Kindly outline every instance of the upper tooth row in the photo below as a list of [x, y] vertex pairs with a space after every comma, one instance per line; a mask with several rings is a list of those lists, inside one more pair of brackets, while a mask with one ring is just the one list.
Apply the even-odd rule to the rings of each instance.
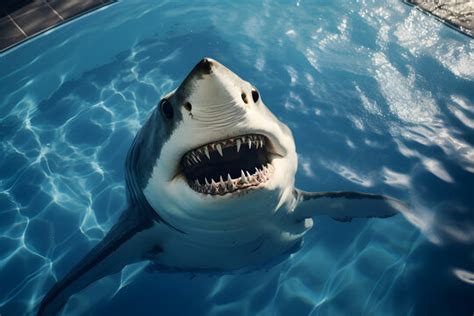
[[214, 151], [217, 150], [220, 155], [223, 156], [223, 147], [229, 144], [235, 144], [238, 153], [240, 150], [242, 145], [247, 145], [251, 149], [253, 145], [257, 149], [263, 147], [265, 142], [263, 136], [257, 135], [247, 135], [214, 143], [201, 147], [185, 155], [185, 163], [188, 165], [196, 164], [200, 162], [205, 157], [210, 160], [210, 150]]
[[213, 194], [214, 193], [220, 193], [231, 192], [240, 188], [247, 187], [248, 185], [261, 183], [267, 180], [274, 167], [270, 164], [266, 165], [268, 166], [263, 166], [262, 170], [255, 168], [256, 170], [255, 174], [250, 174], [247, 170], [245, 173], [242, 169], [240, 178], [232, 179], [229, 173], [225, 181], [221, 175], [219, 181], [215, 182], [212, 178], [210, 182], [205, 177], [205, 183], [201, 184], [197, 178], [191, 185], [194, 189], [201, 192]]

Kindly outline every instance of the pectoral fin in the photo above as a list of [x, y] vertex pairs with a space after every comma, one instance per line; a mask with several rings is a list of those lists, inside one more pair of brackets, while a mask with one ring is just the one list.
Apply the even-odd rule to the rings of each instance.
[[68, 301], [69, 297], [82, 290], [95, 281], [109, 275], [119, 272], [127, 265], [138, 261], [143, 260], [141, 249], [134, 245], [140, 233], [147, 229], [148, 223], [136, 219], [134, 213], [129, 208], [124, 214], [119, 221], [99, 244], [70, 272], [60, 281], [53, 286], [43, 299], [39, 307], [37, 315], [53, 315], [59, 312]]
[[294, 210], [295, 216], [299, 218], [306, 218], [323, 215], [327, 215], [336, 220], [341, 221], [349, 221], [355, 218], [369, 218], [374, 217], [383, 218], [392, 216], [408, 207], [402, 202], [393, 198], [381, 195], [367, 193], [353, 192], [306, 192], [295, 188], [294, 193], [296, 201], [296, 206]]

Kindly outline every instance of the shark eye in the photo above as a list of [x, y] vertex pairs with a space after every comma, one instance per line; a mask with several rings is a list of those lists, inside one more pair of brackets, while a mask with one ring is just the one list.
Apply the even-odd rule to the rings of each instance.
[[165, 99], [161, 101], [160, 105], [161, 111], [166, 118], [170, 120], [173, 118], [174, 113], [173, 108], [171, 104], [168, 100]]
[[254, 88], [253, 87], [251, 94], [252, 92], [252, 98], [255, 103], [259, 100], [259, 92]]

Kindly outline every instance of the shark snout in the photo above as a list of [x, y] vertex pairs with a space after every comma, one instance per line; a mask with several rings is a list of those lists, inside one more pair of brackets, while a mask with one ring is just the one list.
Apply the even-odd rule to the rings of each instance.
[[202, 59], [196, 64], [176, 91], [181, 98], [194, 99], [195, 104], [213, 104], [227, 102], [231, 100], [241, 99], [242, 92], [251, 88], [250, 84], [242, 79], [236, 74], [217, 61], [207, 57]]
[[210, 73], [212, 68], [215, 67], [215, 66], [217, 62], [214, 60], [206, 57], [206, 58], [201, 59], [196, 65], [195, 67], [195, 71], [198, 73], [208, 74]]
[[183, 81], [177, 90], [179, 92], [185, 93], [192, 89], [194, 84], [198, 81], [202, 79], [206, 76], [210, 76], [211, 74], [219, 65], [225, 68], [225, 66], [223, 66], [216, 61], [210, 58], [205, 57], [198, 62], [192, 69]]
[[178, 106], [182, 105], [184, 115], [190, 120], [184, 120], [190, 123], [199, 125], [204, 124], [207, 128], [218, 127], [227, 127], [237, 124], [243, 120], [248, 112], [250, 105], [248, 101], [251, 100], [252, 86], [227, 68], [214, 59], [208, 58], [203, 58], [196, 64], [176, 91], [176, 103]]

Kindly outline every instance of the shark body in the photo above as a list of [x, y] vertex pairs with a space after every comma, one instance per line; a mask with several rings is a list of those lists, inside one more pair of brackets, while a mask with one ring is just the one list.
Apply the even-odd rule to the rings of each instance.
[[290, 129], [276, 118], [264, 104], [257, 89], [215, 60], [204, 58], [192, 70], [177, 89], [164, 96], [136, 136], [127, 156], [126, 169], [127, 207], [116, 224], [98, 245], [46, 294], [38, 308], [38, 315], [50, 315], [59, 312], [70, 297], [98, 279], [118, 272], [128, 264], [145, 260], [150, 260], [165, 270], [201, 272], [225, 272], [265, 265], [296, 251], [301, 247], [304, 235], [312, 226], [314, 216], [326, 215], [342, 221], [363, 217], [389, 217], [405, 206], [400, 201], [381, 195], [353, 192], [304, 192], [294, 187], [297, 159], [294, 140]]

